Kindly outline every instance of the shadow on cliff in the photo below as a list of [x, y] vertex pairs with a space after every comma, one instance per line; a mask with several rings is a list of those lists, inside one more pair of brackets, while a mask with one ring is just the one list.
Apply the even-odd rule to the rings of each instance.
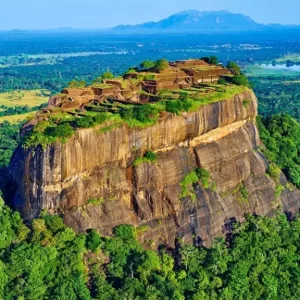
[[14, 208], [13, 206], [12, 199], [13, 195], [17, 188], [17, 186], [11, 179], [9, 173], [9, 168], [0, 168], [0, 196], [1, 194], [5, 202], [5, 204], [12, 208]]

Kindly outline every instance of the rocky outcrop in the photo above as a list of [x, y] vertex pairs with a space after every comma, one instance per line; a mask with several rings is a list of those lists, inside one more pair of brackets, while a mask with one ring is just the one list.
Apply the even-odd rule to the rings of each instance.
[[[180, 236], [191, 242], [194, 236], [199, 236], [208, 244], [212, 238], [221, 234], [224, 222], [233, 217], [243, 221], [244, 213], [271, 214], [279, 207], [286, 211], [296, 212], [300, 206], [300, 192], [294, 188], [285, 189], [280, 196], [275, 197], [276, 182], [266, 175], [267, 161], [258, 150], [260, 143], [259, 135], [254, 121], [257, 111], [257, 101], [252, 91], [248, 90], [232, 98], [203, 106], [197, 111], [180, 115], [164, 114], [156, 125], [143, 129], [135, 129], [123, 126], [101, 134], [97, 128], [79, 130], [66, 144], [56, 143], [44, 150], [40, 148], [25, 150], [20, 147], [14, 155], [10, 168], [13, 181], [18, 184], [13, 201], [15, 208], [19, 210], [25, 219], [36, 217], [44, 209], [61, 214], [64, 218], [65, 222], [79, 232], [92, 228], [98, 228], [102, 234], [110, 234], [113, 227], [119, 224], [148, 225], [149, 229], [143, 233], [143, 239], [173, 244], [175, 237]], [[189, 198], [180, 199], [181, 189], [180, 184], [186, 176], [196, 168], [202, 168], [208, 170], [216, 188], [207, 190], [199, 183], [193, 185], [196, 201]], [[134, 160], [150, 149], [157, 153], [157, 160], [152, 163], [146, 163], [133, 167]], [[281, 184], [286, 185], [286, 179], [282, 174]]]

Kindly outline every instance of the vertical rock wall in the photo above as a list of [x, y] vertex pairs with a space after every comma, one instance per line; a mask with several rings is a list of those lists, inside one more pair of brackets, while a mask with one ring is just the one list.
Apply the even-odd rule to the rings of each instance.
[[[110, 234], [113, 227], [120, 224], [148, 225], [149, 229], [144, 234], [144, 239], [173, 244], [176, 235], [191, 241], [194, 236], [199, 236], [209, 243], [213, 237], [222, 234], [222, 227], [225, 221], [233, 217], [243, 220], [244, 213], [272, 214], [278, 207], [294, 212], [300, 207], [300, 195], [298, 190], [285, 190], [279, 198], [275, 198], [276, 183], [266, 175], [267, 161], [257, 149], [260, 142], [254, 119], [257, 113], [257, 101], [252, 91], [246, 91], [233, 98], [203, 106], [198, 111], [177, 116], [170, 114], [165, 115], [156, 125], [145, 129], [131, 129], [125, 126], [113, 130], [104, 134], [99, 132], [96, 128], [80, 130], [65, 144], [56, 143], [45, 150], [38, 148], [26, 151], [20, 147], [15, 153], [10, 168], [13, 180], [19, 185], [14, 195], [14, 206], [28, 219], [35, 217], [44, 209], [63, 215], [65, 222], [77, 231], [84, 231], [90, 228], [97, 228], [104, 234]], [[180, 184], [185, 176], [197, 168], [203, 168], [209, 171], [212, 180], [216, 186], [215, 190], [203, 188], [200, 183], [194, 184], [195, 202], [189, 197], [180, 200], [181, 189]], [[157, 160], [153, 163], [145, 163], [133, 168], [133, 161], [149, 149], [157, 153]], [[248, 196], [246, 200], [240, 196], [241, 189], [245, 189]], [[282, 174], [282, 185], [287, 182]]]

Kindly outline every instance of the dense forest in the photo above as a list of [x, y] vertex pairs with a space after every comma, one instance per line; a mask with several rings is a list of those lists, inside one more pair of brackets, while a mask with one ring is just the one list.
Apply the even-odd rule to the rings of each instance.
[[277, 181], [280, 174], [280, 169], [284, 172], [288, 179], [300, 189], [300, 123], [287, 114], [272, 115], [264, 119], [258, 116], [258, 124], [261, 138], [265, 146], [262, 150], [271, 163], [272, 163], [269, 168], [269, 174]]
[[58, 216], [52, 216], [44, 212], [40, 218], [24, 224], [18, 213], [11, 211], [0, 199], [0, 224], [1, 228], [0, 245], [0, 298], [5, 299], [104, 299], [171, 299], [205, 299], [209, 300], [218, 299], [272, 299], [300, 299], [300, 220], [298, 216], [292, 218], [279, 213], [272, 218], [247, 215], [245, 223], [240, 224], [234, 220], [225, 225], [226, 239], [216, 239], [210, 248], [204, 247], [198, 239], [193, 245], [185, 245], [183, 240], [177, 240], [175, 249], [160, 247], [159, 251], [151, 251], [150, 244], [142, 245], [136, 239], [148, 228], [122, 225], [113, 229], [114, 237], [101, 237], [94, 229], [85, 234], [75, 234], [71, 229], [66, 227]]
[[3, 168], [7, 167], [9, 165], [10, 159], [20, 140], [20, 136], [19, 131], [20, 133], [21, 124], [12, 124], [8, 122], [5, 122], [1, 124], [0, 129], [0, 169]]
[[264, 116], [268, 116], [279, 113], [284, 112], [289, 114], [300, 121], [300, 88], [299, 75], [294, 75], [284, 76], [286, 75], [276, 76], [269, 75], [267, 76], [260, 76], [250, 77], [249, 79], [259, 100], [259, 113]]

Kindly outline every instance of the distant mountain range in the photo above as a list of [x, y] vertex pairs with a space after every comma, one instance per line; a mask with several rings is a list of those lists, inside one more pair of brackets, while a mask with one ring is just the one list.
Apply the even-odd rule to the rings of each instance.
[[137, 25], [120, 25], [112, 29], [115, 31], [126, 33], [140, 33], [163, 32], [231, 32], [252, 31], [256, 31], [272, 29], [300, 28], [300, 26], [292, 25], [286, 25], [274, 24], [266, 25], [258, 23], [249, 17], [241, 14], [235, 14], [225, 10], [219, 11], [208, 11], [202, 12], [195, 10], [189, 10], [180, 12], [158, 22], [149, 22]]

